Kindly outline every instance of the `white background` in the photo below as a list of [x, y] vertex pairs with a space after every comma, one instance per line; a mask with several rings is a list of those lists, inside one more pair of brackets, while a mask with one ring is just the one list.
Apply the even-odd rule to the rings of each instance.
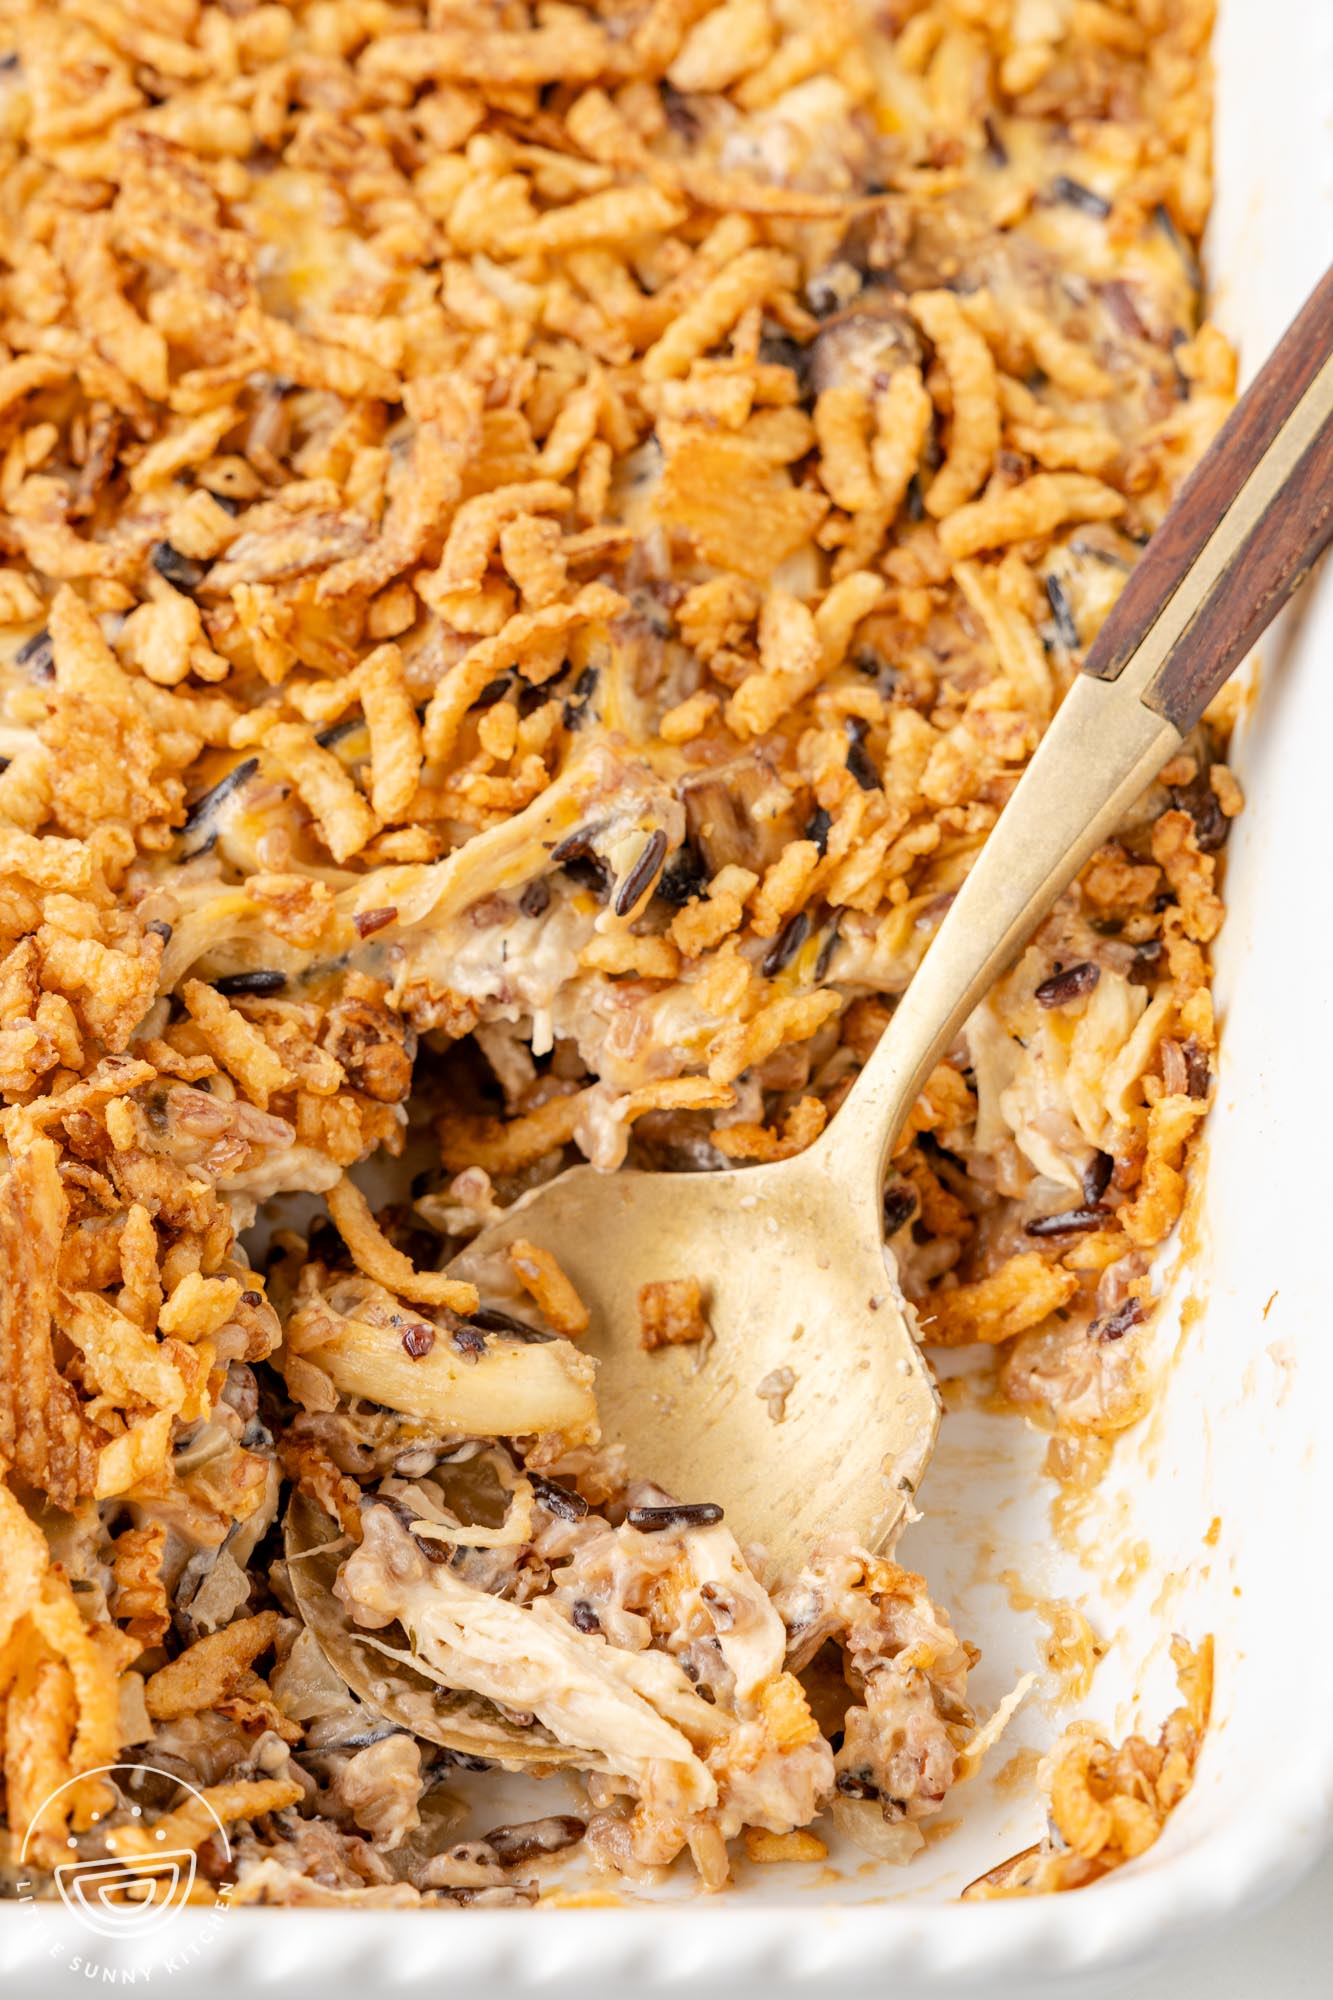
[[[1333, 1854], [1330, 1850], [1298, 1888], [1256, 1916], [1248, 1915], [1219, 1929], [1214, 1936], [1160, 1962], [1154, 1969], [1122, 1979], [1117, 1985], [1091, 1990], [1115, 1995], [1115, 2000], [1328, 2000], [1333, 1990]], [[1077, 1986], [1042, 1989], [1041, 2000], [1063, 2000], [1090, 1990]]]

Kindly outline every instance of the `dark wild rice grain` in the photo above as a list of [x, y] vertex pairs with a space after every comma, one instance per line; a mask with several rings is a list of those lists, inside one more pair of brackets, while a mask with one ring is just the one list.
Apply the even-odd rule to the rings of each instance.
[[348, 716], [319, 732], [315, 740], [321, 747], [332, 748], [365, 728], [364, 718], [357, 716]]
[[580, 674], [562, 708], [562, 719], [565, 727], [573, 732], [579, 730], [588, 718], [589, 705], [596, 690], [599, 674], [597, 667], [587, 666]]
[[468, 1324], [483, 1331], [508, 1335], [519, 1339], [528, 1344], [546, 1344], [554, 1337], [515, 1317], [495, 1308], [479, 1307], [469, 1315]]
[[1051, 608], [1059, 641], [1068, 650], [1077, 650], [1081, 643], [1079, 633], [1067, 595], [1059, 578], [1049, 573], [1045, 580], [1046, 592]]
[[723, 1631], [733, 1629], [735, 1622], [735, 1609], [732, 1600], [712, 1582], [704, 1582], [700, 1588], [700, 1597], [709, 1607], [716, 1629]]
[[724, 1518], [724, 1509], [716, 1503], [682, 1503], [657, 1506], [630, 1507], [626, 1518], [629, 1525], [642, 1532], [649, 1533], [714, 1525]]
[[1145, 1317], [1144, 1309], [1139, 1300], [1131, 1298], [1110, 1314], [1093, 1322], [1088, 1329], [1090, 1337], [1100, 1342], [1110, 1342], [1120, 1339], [1132, 1328], [1142, 1323]]
[[1059, 1237], [1099, 1228], [1105, 1219], [1103, 1212], [1094, 1208], [1076, 1208], [1033, 1219], [1026, 1226], [1025, 1233], [1032, 1237], [1040, 1238]]
[[588, 1503], [576, 1492], [556, 1482], [546, 1479], [536, 1473], [528, 1473], [535, 1498], [549, 1512], [568, 1523], [584, 1519], [589, 1511]]
[[992, 116], [988, 113], [983, 120], [983, 128], [986, 140], [985, 152], [987, 160], [994, 166], [1002, 168], [1008, 165], [1010, 156]]
[[1220, 803], [1205, 773], [1201, 773], [1190, 786], [1175, 788], [1170, 794], [1173, 804], [1188, 813], [1194, 822], [1195, 838], [1200, 851], [1206, 854], [1216, 853], [1225, 845], [1230, 833], [1230, 821], [1222, 811]]
[[182, 837], [186, 837], [201, 830], [214, 811], [243, 787], [259, 771], [258, 757], [250, 757], [239, 763], [215, 785], [196, 799], [189, 809], [181, 830]]
[[1059, 968], [1036, 987], [1034, 996], [1038, 1004], [1045, 1008], [1055, 1008], [1090, 994], [1096, 986], [1100, 977], [1100, 967], [1089, 961], [1084, 961], [1067, 968]]
[[819, 952], [814, 969], [814, 980], [816, 984], [822, 983], [827, 974], [832, 958], [840, 937], [840, 922], [836, 918], [828, 928]]
[[702, 895], [708, 884], [708, 872], [697, 850], [688, 838], [669, 860], [658, 879], [655, 890], [655, 897], [673, 907], [683, 907], [696, 897]]
[[1076, 537], [1069, 542], [1070, 553], [1093, 560], [1127, 573], [1133, 565], [1124, 556], [1088, 538]]
[[52, 678], [54, 671], [53, 643], [49, 631], [44, 627], [23, 643], [17, 650], [14, 656], [15, 665], [26, 670], [35, 680], [46, 680]]
[[1051, 182], [1049, 191], [1053, 201], [1074, 207], [1089, 215], [1104, 220], [1111, 213], [1111, 205], [1105, 198], [1083, 184], [1064, 175], [1059, 175]]
[[1154, 221], [1171, 244], [1179, 257], [1189, 283], [1196, 295], [1202, 291], [1202, 273], [1196, 254], [1187, 240], [1182, 236], [1169, 212], [1164, 205], [1159, 204], [1154, 211]]
[[792, 959], [799, 951], [809, 934], [810, 922], [807, 912], [799, 911], [789, 918], [765, 954], [762, 963], [763, 976], [770, 978], [776, 976]]
[[891, 1236], [913, 1219], [918, 1210], [918, 1198], [914, 1189], [907, 1182], [897, 1182], [886, 1187], [883, 1199], [884, 1232], [886, 1237]]
[[150, 560], [160, 575], [175, 588], [186, 594], [192, 593], [203, 580], [205, 573], [204, 566], [185, 555], [166, 539], [153, 545], [150, 551]]
[[362, 1507], [382, 1506], [387, 1508], [403, 1528], [411, 1535], [416, 1547], [429, 1562], [438, 1566], [450, 1562], [450, 1546], [428, 1537], [420, 1537], [415, 1533], [421, 1517], [413, 1512], [406, 1502], [396, 1496], [381, 1494], [363, 1494]]
[[868, 727], [860, 718], [849, 718], [846, 725], [850, 739], [845, 761], [846, 767], [860, 788], [867, 791], [880, 789], [880, 776], [864, 746], [863, 739]]
[[485, 1844], [492, 1848], [502, 1867], [522, 1865], [575, 1844], [586, 1834], [586, 1822], [572, 1815], [557, 1815], [522, 1824], [497, 1827], [483, 1837]]
[[253, 970], [221, 976], [211, 982], [217, 992], [226, 997], [245, 995], [266, 995], [281, 991], [287, 984], [287, 975], [276, 969], [257, 968]]
[[1148, 339], [1150, 334], [1137, 309], [1132, 292], [1122, 280], [1112, 279], [1097, 284], [1095, 288], [1121, 333], [1131, 338]]
[[616, 889], [613, 904], [614, 914], [626, 918], [655, 883], [661, 871], [667, 852], [668, 843], [666, 833], [660, 828], [653, 831], [638, 858]]
[[599, 822], [574, 830], [551, 849], [551, 861], [555, 866], [563, 868], [570, 877], [603, 898], [606, 894], [609, 874], [608, 866], [593, 844], [593, 837], [604, 829], [605, 822]]
[[1211, 1071], [1207, 1055], [1194, 1037], [1189, 1037], [1182, 1046], [1187, 1075], [1187, 1094], [1192, 1098], [1198, 1099], [1207, 1096], [1211, 1082]]

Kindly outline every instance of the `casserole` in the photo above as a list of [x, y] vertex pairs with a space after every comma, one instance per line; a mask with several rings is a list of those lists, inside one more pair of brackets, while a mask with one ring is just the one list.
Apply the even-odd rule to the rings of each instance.
[[[1047, 1539], [1040, 1440], [1025, 1440], [1013, 1424], [972, 1410], [951, 1423], [927, 1496], [930, 1515], [903, 1552], [924, 1568], [985, 1647], [979, 1694], [992, 1704], [1030, 1662], [1034, 1623], [1011, 1610], [996, 1576], [1014, 1572], [1013, 1598], [1103, 1589], [1095, 1623], [1118, 1636], [1085, 1704], [1119, 1728], [1132, 1710], [1154, 1719], [1168, 1704], [1164, 1638], [1171, 1627], [1217, 1633], [1220, 1668], [1215, 1730], [1190, 1807], [1133, 1875], [1085, 1897], [1002, 1910], [958, 1910], [947, 1901], [972, 1876], [1036, 1832], [1003, 1785], [969, 1799], [962, 1832], [939, 1840], [907, 1881], [860, 1873], [852, 1861], [835, 1885], [749, 1879], [742, 1895], [768, 1907], [652, 1912], [541, 1912], [519, 1927], [478, 1914], [443, 1938], [434, 1918], [390, 1929], [387, 1915], [314, 1923], [313, 1916], [238, 1913], [192, 1979], [283, 1978], [296, 1991], [354, 1971], [387, 1990], [426, 1975], [446, 1950], [457, 1976], [586, 1987], [589, 1978], [658, 1984], [720, 1976], [840, 1982], [853, 1991], [885, 1961], [942, 1989], [962, 1978], [1022, 1977], [1132, 1949], [1167, 1918], [1198, 1921], [1312, 1850], [1330, 1776], [1315, 1675], [1323, 1650], [1313, 1622], [1328, 1614], [1272, 1556], [1328, 1513], [1310, 1449], [1327, 1384], [1303, 1334], [1316, 1308], [1314, 1245], [1289, 1226], [1293, 1190], [1284, 1174], [1256, 1178], [1253, 1162], [1309, 1122], [1308, 1074], [1319, 1029], [1271, 1037], [1281, 1006], [1296, 994], [1303, 1028], [1313, 1015], [1321, 944], [1265, 885], [1263, 868], [1295, 848], [1317, 782], [1318, 731], [1300, 718], [1295, 669], [1312, 664], [1306, 635], [1240, 760], [1255, 809], [1237, 839], [1230, 883], [1231, 921], [1220, 953], [1221, 991], [1230, 1013], [1202, 1247], [1177, 1279], [1177, 1316], [1163, 1315], [1159, 1339], [1180, 1342], [1164, 1399], [1149, 1421], [1128, 1437], [1074, 1532], [1094, 1569], [1042, 1573], [1026, 1553]], [[1252, 114], [1253, 79], [1275, 61], [1258, 22], [1232, 12], [1221, 25], [1221, 198], [1213, 269], [1244, 271], [1245, 297], [1220, 302], [1249, 359], [1264, 351], [1320, 262], [1307, 233], [1283, 237], [1278, 194], [1264, 219], [1229, 208], [1228, 185], [1254, 193], [1231, 116]], [[1317, 107], [1302, 118], [1298, 95], [1321, 71], [1317, 63], [1274, 96], [1272, 159], [1281, 159], [1283, 184], [1300, 183], [1291, 131], [1319, 134]], [[1278, 1716], [1301, 1715], [1299, 1769], [1272, 1754]], [[5, 1946], [16, 1977], [33, 1954], [12, 1911]], [[1205, 1298], [1204, 1315], [1184, 1310], [1192, 1293]], [[1028, 1716], [1035, 1740], [1048, 1719]]]

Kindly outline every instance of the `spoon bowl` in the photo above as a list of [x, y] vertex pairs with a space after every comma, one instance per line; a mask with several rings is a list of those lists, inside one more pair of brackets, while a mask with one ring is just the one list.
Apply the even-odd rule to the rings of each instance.
[[[938, 1401], [883, 1242], [878, 1191], [845, 1184], [834, 1171], [836, 1155], [820, 1144], [787, 1162], [713, 1174], [615, 1173], [577, 1166], [523, 1198], [451, 1263], [450, 1274], [474, 1281], [486, 1302], [486, 1269], [494, 1254], [522, 1237], [553, 1253], [579, 1292], [591, 1319], [580, 1346], [597, 1360], [597, 1400], [605, 1439], [629, 1442], [634, 1473], [655, 1480], [681, 1502], [716, 1502], [742, 1547], [759, 1544], [778, 1572], [794, 1571], [819, 1535], [844, 1531], [877, 1547], [892, 1538], [924, 1472], [938, 1425]], [[639, 1291], [649, 1281], [698, 1280], [709, 1335], [701, 1342], [646, 1349], [640, 1337]]]

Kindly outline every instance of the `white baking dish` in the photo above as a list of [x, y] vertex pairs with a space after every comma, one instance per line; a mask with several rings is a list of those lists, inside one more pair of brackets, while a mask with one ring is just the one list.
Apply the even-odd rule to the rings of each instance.
[[[1234, 755], [1251, 804], [1232, 841], [1218, 987], [1226, 1024], [1219, 1099], [1211, 1121], [1202, 1244], [1179, 1273], [1161, 1331], [1168, 1376], [1157, 1413], [1122, 1443], [1077, 1535], [1082, 1557], [1058, 1545], [1048, 1521], [1052, 1487], [1038, 1475], [1045, 1444], [1010, 1416], [952, 1414], [923, 1496], [928, 1516], [901, 1545], [985, 1653], [973, 1687], [988, 1706], [1039, 1661], [1040, 1620], [1011, 1606], [999, 1573], [1014, 1570], [1032, 1594], [1073, 1597], [1111, 1644], [1081, 1711], [1121, 1730], [1139, 1716], [1152, 1734], [1172, 1704], [1169, 1634], [1217, 1635], [1216, 1716], [1194, 1790], [1157, 1846], [1125, 1873], [1076, 1896], [960, 1906], [956, 1893], [970, 1878], [1038, 1837], [1041, 1811], [1032, 1786], [995, 1782], [1020, 1745], [1044, 1745], [1069, 1716], [1035, 1695], [979, 1778], [950, 1797], [944, 1829], [905, 1873], [841, 1856], [838, 1870], [751, 1867], [730, 1896], [611, 1908], [431, 1914], [248, 1911], [173, 1924], [174, 1975], [153, 1951], [153, 1990], [178, 1978], [194, 2000], [245, 1992], [327, 1996], [455, 1992], [580, 1994], [884, 1991], [903, 1999], [982, 1989], [1002, 2000], [1080, 1973], [1092, 1980], [1279, 1890], [1313, 1859], [1333, 1823], [1333, 1707], [1326, 1684], [1333, 1632], [1326, 1538], [1333, 1523], [1333, 1452], [1325, 1446], [1333, 1377], [1324, 1277], [1333, 1225], [1327, 1216], [1332, 895], [1320, 836], [1333, 718], [1333, 576], [1328, 575], [1264, 651], [1261, 695]], [[1215, 305], [1251, 372], [1333, 253], [1333, 11], [1324, 0], [1221, 0], [1218, 200], [1211, 255]], [[71, 1992], [134, 1973], [134, 1948], [88, 1939], [57, 1909], [0, 1905], [0, 1991], [16, 2000]]]

